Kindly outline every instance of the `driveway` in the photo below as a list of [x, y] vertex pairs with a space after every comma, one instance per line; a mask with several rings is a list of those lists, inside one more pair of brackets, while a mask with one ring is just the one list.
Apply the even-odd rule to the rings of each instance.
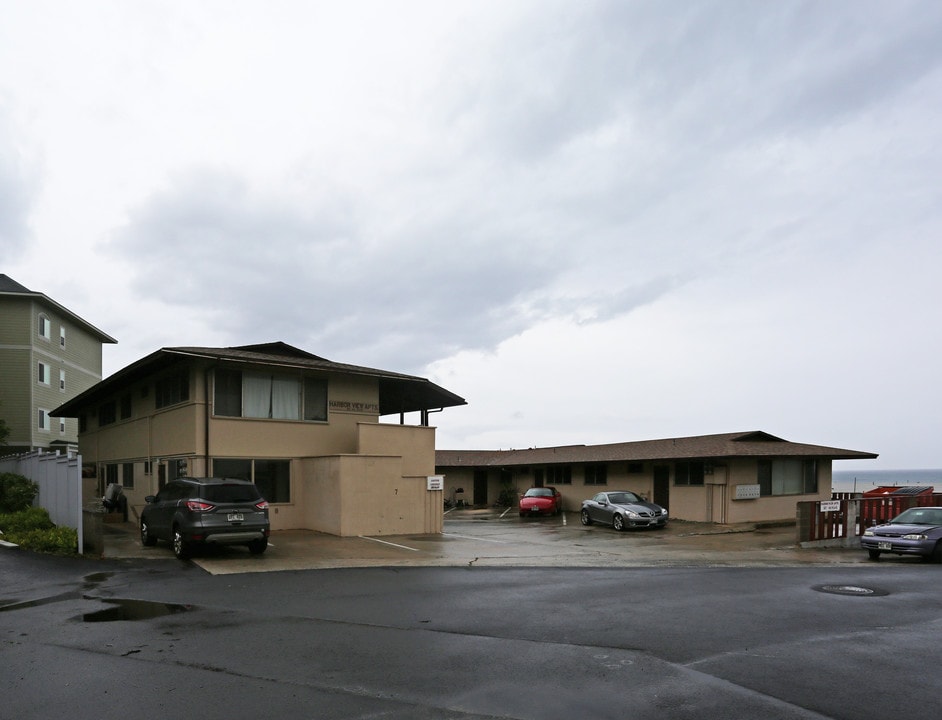
[[[211, 549], [192, 560], [209, 573], [220, 574], [355, 567], [462, 566], [519, 567], [731, 567], [798, 566], [810, 564], [854, 564], [866, 562], [866, 554], [855, 548], [804, 548], [797, 546], [794, 526], [719, 525], [672, 520], [666, 529], [617, 532], [607, 526], [582, 527], [577, 513], [566, 513], [559, 517], [520, 519], [516, 512], [497, 509], [474, 510], [463, 509], [447, 512], [442, 535], [408, 535], [344, 538], [306, 530], [275, 531], [266, 554], [253, 557], [242, 547]], [[167, 559], [171, 552], [164, 542], [152, 548], [141, 547], [134, 523], [105, 526], [105, 557]]]

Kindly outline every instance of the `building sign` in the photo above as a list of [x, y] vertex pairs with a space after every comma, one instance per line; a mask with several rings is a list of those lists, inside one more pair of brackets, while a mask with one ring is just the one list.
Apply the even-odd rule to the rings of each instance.
[[735, 493], [734, 500], [759, 499], [760, 497], [760, 484], [752, 484], [748, 485], [735, 485]]
[[841, 508], [841, 500], [833, 500], [831, 501], [821, 501], [819, 504], [821, 512], [839, 512]]
[[430, 491], [439, 491], [443, 490], [444, 476], [440, 475], [433, 476], [427, 476], [427, 489]]
[[340, 411], [375, 414], [379, 415], [379, 410], [378, 404], [374, 403], [355, 402], [339, 400], [330, 400], [329, 405], [330, 411]]

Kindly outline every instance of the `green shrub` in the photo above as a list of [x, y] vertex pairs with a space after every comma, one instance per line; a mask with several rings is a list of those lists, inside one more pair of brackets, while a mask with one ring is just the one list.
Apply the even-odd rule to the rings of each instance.
[[73, 554], [77, 553], [78, 538], [76, 529], [65, 527], [55, 527], [44, 530], [36, 529], [3, 534], [6, 541], [14, 543], [25, 549], [39, 552], [61, 554]]
[[13, 473], [0, 473], [0, 513], [15, 513], [29, 508], [39, 491], [38, 485], [24, 476]]
[[63, 554], [75, 554], [78, 550], [78, 538], [76, 529], [65, 527], [56, 527], [52, 522], [46, 509], [32, 507], [19, 512], [0, 514], [0, 529], [3, 533], [2, 539], [36, 552]]
[[46, 509], [38, 507], [31, 507], [20, 512], [0, 514], [0, 528], [4, 533], [21, 532], [36, 530], [47, 530], [55, 527]]

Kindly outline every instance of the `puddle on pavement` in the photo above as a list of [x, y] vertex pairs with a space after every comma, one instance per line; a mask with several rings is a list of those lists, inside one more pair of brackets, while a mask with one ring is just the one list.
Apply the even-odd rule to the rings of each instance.
[[116, 599], [103, 599], [101, 601], [113, 606], [95, 612], [83, 614], [81, 618], [83, 622], [100, 622], [133, 621], [145, 620], [177, 614], [193, 610], [195, 606], [138, 600]]
[[100, 572], [87, 575], [83, 577], [83, 581], [85, 589], [89, 589], [109, 579], [114, 576], [115, 572]]

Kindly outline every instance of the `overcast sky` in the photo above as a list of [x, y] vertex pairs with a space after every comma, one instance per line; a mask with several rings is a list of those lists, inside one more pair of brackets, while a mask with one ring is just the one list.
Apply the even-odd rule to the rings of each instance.
[[58, 301], [120, 342], [103, 348], [106, 376], [163, 346], [227, 346], [280, 340], [336, 361], [422, 375], [467, 399], [469, 405], [434, 415], [440, 448], [487, 449], [621, 441], [761, 429], [787, 439], [881, 453], [878, 461], [837, 463], [836, 469], [941, 468], [942, 389], [942, 4], [934, 1], [712, 2], [433, 1], [429, 2], [168, 2], [0, 0], [0, 272]]

